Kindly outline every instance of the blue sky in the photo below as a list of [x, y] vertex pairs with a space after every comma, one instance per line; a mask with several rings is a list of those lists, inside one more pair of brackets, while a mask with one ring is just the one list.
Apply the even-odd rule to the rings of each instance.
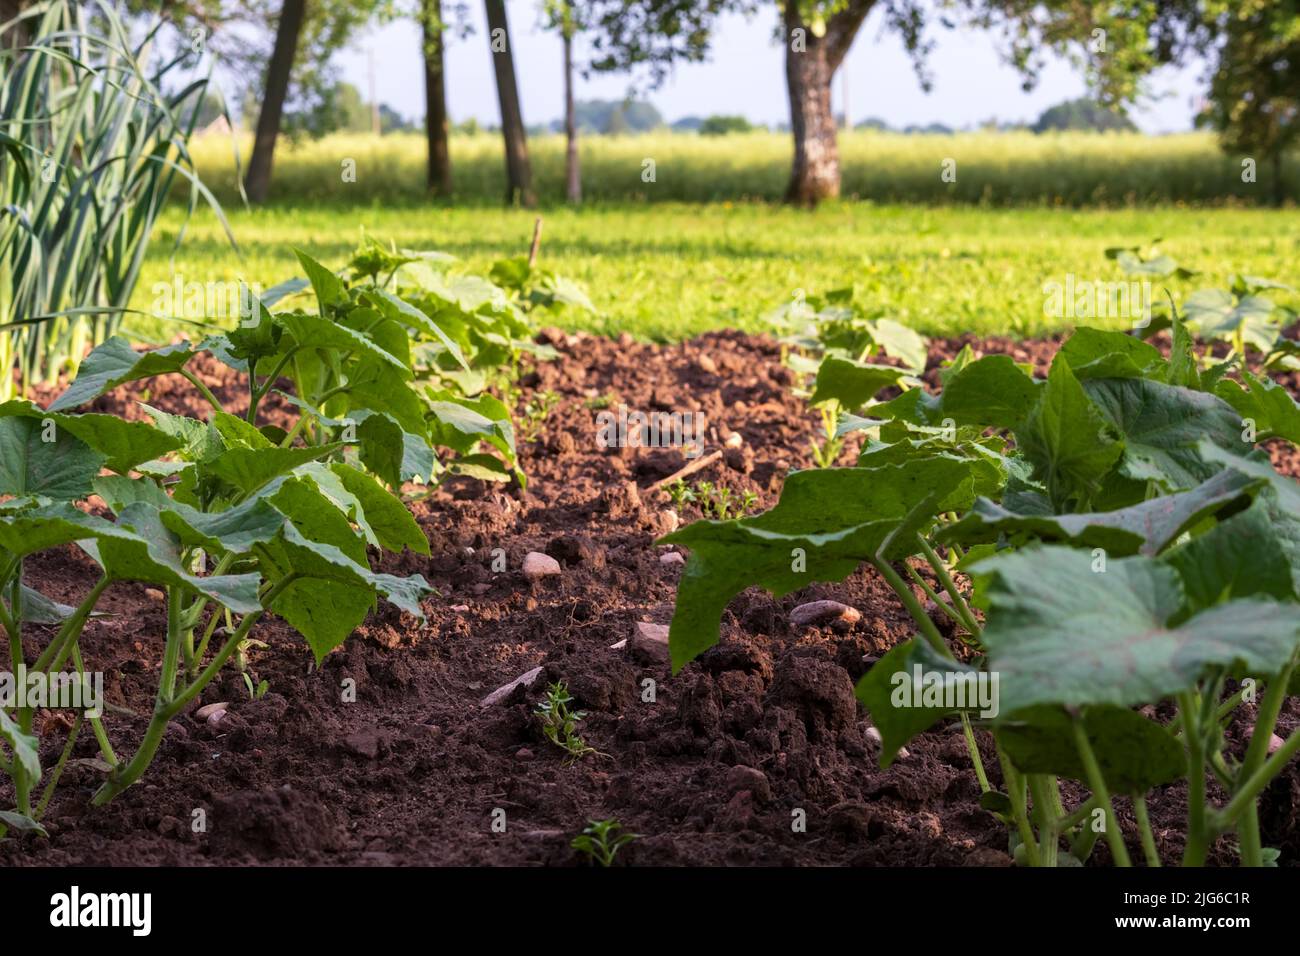
[[[994, 36], [974, 31], [941, 31], [930, 62], [935, 82], [929, 95], [922, 91], [899, 39], [884, 27], [882, 12], [872, 12], [857, 38], [834, 87], [835, 111], [842, 111], [846, 70], [852, 121], [877, 115], [894, 126], [940, 122], [956, 128], [975, 124], [994, 116], [1003, 121], [1035, 119], [1046, 107], [1084, 92], [1082, 77], [1067, 62], [1052, 62], [1035, 91], [1023, 92], [1018, 73], [998, 60]], [[709, 63], [679, 66], [671, 78], [648, 97], [669, 121], [688, 115], [738, 113], [763, 124], [788, 122], [782, 48], [775, 41], [776, 4], [751, 19], [731, 15], [721, 22]], [[418, 31], [409, 20], [370, 30], [338, 57], [343, 76], [368, 98], [368, 65], [373, 56], [377, 97], [410, 118], [423, 116], [424, 106]], [[541, 29], [537, 0], [512, 0], [507, 4], [526, 124], [545, 124], [562, 112], [562, 64], [559, 37]], [[491, 125], [499, 119], [481, 1], [469, 0], [474, 34], [451, 42], [447, 56], [449, 109], [456, 122], [472, 117]], [[1196, 69], [1158, 73], [1151, 87], [1160, 96], [1133, 113], [1134, 120], [1148, 133], [1188, 130], [1202, 86]], [[628, 78], [616, 75], [578, 81], [579, 99], [619, 99], [627, 92]]]

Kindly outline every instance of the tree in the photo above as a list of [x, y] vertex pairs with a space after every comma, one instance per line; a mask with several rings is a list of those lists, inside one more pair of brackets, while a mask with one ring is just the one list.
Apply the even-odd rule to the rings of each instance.
[[562, 37], [563, 51], [566, 150], [566, 198], [571, 204], [581, 203], [581, 180], [577, 125], [574, 90], [573, 40], [577, 24], [572, 0], [558, 0], [558, 9], [553, 13]]
[[425, 118], [425, 132], [427, 144], [427, 188], [443, 198], [449, 198], [454, 190], [449, 143], [449, 123], [446, 98], [444, 53], [446, 25], [443, 21], [442, 0], [421, 0], [421, 21], [423, 40], [426, 113]]
[[492, 53], [503, 135], [507, 181], [506, 201], [508, 205], [516, 202], [527, 207], [535, 206], [536, 198], [533, 189], [526, 134], [521, 111], [504, 0], [485, 0], [490, 48]]
[[1286, 196], [1283, 163], [1284, 154], [1300, 138], [1300, 4], [1275, 0], [1237, 0], [1224, 26], [1218, 61], [1211, 76], [1209, 104], [1197, 121], [1216, 130], [1224, 150], [1264, 159], [1271, 166], [1272, 203], [1281, 206]]
[[1114, 107], [1108, 107], [1089, 97], [1081, 97], [1052, 106], [1044, 111], [1031, 128], [1036, 134], [1053, 130], [1116, 131], [1133, 131], [1137, 128], [1128, 117]]
[[699, 135], [716, 136], [739, 132], [749, 132], [754, 128], [746, 117], [738, 115], [711, 115], [703, 120], [698, 127]]
[[263, 203], [269, 193], [274, 150], [279, 132], [290, 80], [306, 10], [305, 0], [284, 0], [277, 25], [274, 45], [267, 69], [267, 76], [257, 123], [253, 149], [245, 182], [245, 189], [250, 202]]

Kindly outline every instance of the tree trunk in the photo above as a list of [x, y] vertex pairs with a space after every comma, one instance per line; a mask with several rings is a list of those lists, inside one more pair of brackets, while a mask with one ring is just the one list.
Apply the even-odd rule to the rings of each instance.
[[811, 206], [823, 199], [839, 197], [841, 179], [835, 120], [832, 108], [831, 89], [832, 81], [858, 30], [876, 0], [851, 0], [827, 22], [824, 34], [818, 38], [800, 16], [798, 0], [785, 0], [784, 19], [786, 30], [786, 74], [794, 142], [794, 157], [791, 176], [785, 197], [787, 202]]
[[427, 184], [429, 190], [444, 198], [451, 198], [453, 188], [445, 82], [444, 35], [441, 0], [423, 0], [424, 70], [426, 106]]
[[504, 0], [485, 0], [490, 48], [492, 52], [504, 142], [507, 182], [506, 202], [509, 206], [516, 202], [530, 208], [537, 203], [533, 192], [531, 171], [525, 130], [522, 117], [513, 61], [513, 52], [510, 45], [506, 12]]
[[577, 204], [581, 202], [581, 181], [576, 112], [573, 84], [572, 29], [564, 28], [563, 34], [565, 85], [566, 176], [566, 198], [570, 203]]
[[281, 124], [283, 110], [305, 13], [305, 0], [284, 0], [281, 10], [256, 129], [254, 145], [245, 181], [245, 187], [249, 200], [254, 203], [264, 203], [269, 191], [274, 150]]

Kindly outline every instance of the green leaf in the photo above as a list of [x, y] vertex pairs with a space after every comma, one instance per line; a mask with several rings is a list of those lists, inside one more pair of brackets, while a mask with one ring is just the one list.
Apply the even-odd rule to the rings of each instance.
[[394, 488], [400, 487], [404, 481], [415, 480], [425, 483], [430, 482], [437, 464], [436, 457], [426, 438], [406, 432], [391, 416], [366, 410], [358, 410], [350, 413], [350, 417], [357, 422], [356, 436], [361, 461], [368, 469]]
[[1078, 329], [1061, 347], [1060, 353], [1069, 364], [1076, 378], [1083, 380], [1093, 378], [1161, 378], [1167, 374], [1165, 359], [1157, 348], [1138, 338], [1124, 333], [1083, 327]]
[[1184, 305], [1185, 321], [1190, 328], [1199, 333], [1203, 339], [1232, 339], [1239, 336], [1248, 344], [1265, 353], [1269, 352], [1279, 333], [1279, 323], [1273, 318], [1276, 308], [1273, 302], [1264, 296], [1250, 295], [1238, 298], [1228, 291], [1217, 289], [1202, 289], [1189, 296]]
[[[940, 656], [923, 640], [915, 638], [896, 646], [864, 674], [855, 687], [856, 697], [870, 713], [874, 726], [880, 731], [882, 740], [879, 764], [886, 769], [909, 741], [955, 711], [947, 706], [925, 706], [924, 685], [915, 680], [917, 673], [974, 681], [979, 672], [974, 668]], [[973, 694], [967, 697], [971, 710], [978, 710], [977, 696]]]
[[39, 741], [35, 736], [25, 733], [0, 707], [0, 740], [7, 744], [12, 755], [32, 782], [38, 782], [41, 776], [41, 767], [39, 757]]
[[381, 308], [388, 306], [384, 311], [389, 317], [433, 336], [438, 339], [459, 365], [468, 372], [469, 367], [459, 345], [446, 334], [441, 327], [422, 311], [399, 297], [385, 291], [376, 289], [367, 294], [378, 299]]
[[105, 457], [104, 467], [116, 472], [125, 473], [141, 463], [159, 457], [180, 447], [177, 440], [145, 423], [129, 422], [114, 415], [97, 414], [71, 415], [47, 411], [29, 402], [11, 401], [0, 406], [0, 418], [19, 417], [40, 422], [43, 429], [50, 423], [76, 437]]
[[1254, 422], [1257, 439], [1261, 441], [1272, 437], [1280, 437], [1300, 445], [1300, 407], [1285, 388], [1266, 376], [1259, 377], [1246, 370], [1242, 370], [1242, 377], [1248, 386], [1244, 389], [1231, 379], [1220, 379], [1213, 392], [1230, 405], [1243, 418]]
[[1113, 435], [1113, 429], [1074, 376], [1067, 362], [1057, 357], [1051, 368], [1047, 384], [1035, 406], [1016, 435], [1024, 454], [1034, 465], [1034, 477], [1046, 483], [1052, 501], [1059, 506], [1068, 502], [1088, 500], [1100, 486], [1102, 479], [1120, 457], [1124, 447]]
[[145, 404], [141, 405], [154, 421], [158, 429], [178, 441], [180, 455], [188, 461], [205, 462], [216, 458], [225, 451], [226, 445], [220, 434], [212, 424], [162, 411]]
[[205, 471], [235, 487], [243, 494], [252, 494], [273, 479], [287, 474], [299, 465], [325, 457], [342, 447], [338, 442], [326, 445], [284, 448], [277, 447], [257, 448], [229, 448], [219, 457], [207, 462], [204, 466]]
[[51, 411], [62, 411], [78, 407], [125, 383], [181, 370], [196, 353], [194, 348], [186, 341], [151, 351], [136, 352], [124, 338], [114, 336], [92, 351], [80, 365], [77, 377], [70, 387], [49, 406]]
[[897, 385], [907, 375], [906, 370], [891, 366], [860, 363], [828, 355], [820, 365], [810, 403], [814, 405], [834, 399], [847, 409], [856, 409], [870, 401], [882, 389]]
[[404, 547], [428, 557], [431, 553], [427, 537], [404, 504], [369, 476], [345, 464], [336, 463], [329, 467], [348, 491], [356, 497], [364, 510], [365, 520], [376, 536], [380, 545], [390, 551], [400, 552]]
[[346, 292], [343, 284], [337, 275], [302, 251], [295, 248], [295, 254], [306, 273], [317, 298], [321, 315], [327, 315], [330, 306], [346, 299]]
[[928, 349], [926, 339], [909, 327], [888, 318], [880, 318], [871, 323], [871, 336], [875, 343], [888, 355], [901, 360], [911, 369], [918, 372], [924, 370], [928, 356]]
[[1291, 564], [1281, 542], [1274, 531], [1279, 516], [1271, 516], [1268, 502], [1261, 499], [1254, 502], [1251, 507], [1170, 552], [1163, 560], [1177, 570], [1182, 580], [1188, 612], [1192, 613], [1236, 597], [1266, 596], [1285, 601], [1295, 596]]
[[96, 545], [88, 548], [109, 576], [115, 579], [147, 582], [170, 587], [186, 587], [213, 599], [236, 614], [247, 614], [262, 610], [257, 594], [261, 576], [255, 573], [201, 577], [188, 572], [181, 562], [180, 539], [163, 523], [162, 514], [155, 508], [142, 502], [126, 506], [118, 517], [118, 528], [132, 533], [100, 536]]
[[48, 833], [42, 825], [30, 817], [15, 811], [0, 811], [0, 823], [12, 830], [21, 833], [35, 833], [41, 836], [48, 837]]
[[1109, 512], [1058, 515], [1017, 513], [984, 497], [976, 501], [972, 510], [956, 523], [943, 529], [938, 536], [941, 542], [966, 544], [997, 541], [1003, 535], [1018, 541], [1035, 538], [1050, 541], [1063, 541], [1078, 547], [1102, 548], [1112, 555], [1157, 554], [1186, 531], [1207, 518], [1239, 507], [1263, 483], [1226, 469], [1193, 489], [1151, 499], [1129, 507]]
[[958, 425], [990, 426], [1013, 430], [1022, 426], [1037, 402], [1042, 386], [1027, 375], [1009, 355], [990, 355], [965, 365], [948, 379], [941, 398], [941, 417], [951, 417]]
[[[411, 373], [407, 364], [383, 348], [371, 338], [327, 317], [300, 313], [284, 313], [276, 316], [276, 321], [283, 327], [299, 348], [312, 349], [341, 353], [364, 353], [390, 366], [403, 378], [411, 378]], [[282, 340], [281, 349], [288, 349], [288, 343]]]
[[976, 564], [977, 571], [988, 576], [989, 613], [982, 638], [989, 652], [988, 669], [1000, 675], [1001, 711], [1009, 716], [1036, 705], [1053, 704], [1076, 708], [1099, 703], [1127, 707], [1153, 702], [1194, 687], [1210, 668], [1243, 668], [1268, 678], [1286, 666], [1300, 641], [1300, 618], [1294, 606], [1256, 599], [1235, 600], [1196, 614], [1176, 626], [1171, 625], [1184, 604], [1184, 593], [1176, 570], [1145, 556], [1108, 560], [1099, 572], [1090, 553], [1060, 546], [1040, 546], [990, 558]]
[[[1186, 760], [1182, 744], [1164, 727], [1131, 710], [1112, 706], [1091, 706], [1083, 714], [1084, 729], [1110, 791], [1128, 795], [1141, 795], [1155, 787], [1176, 781], [1186, 774]], [[1022, 711], [1011, 718], [997, 723], [995, 732], [999, 745], [1016, 767], [1024, 773], [1050, 774], [1086, 782], [1087, 776], [1075, 741], [1072, 717], [1059, 707], [1043, 706]]]
[[1225, 402], [1214, 395], [1144, 379], [1094, 379], [1083, 383], [1083, 388], [1109, 423], [1124, 439], [1120, 471], [1134, 480], [1155, 482], [1162, 490], [1171, 491], [1192, 487], [1211, 476], [1218, 468], [1202, 461], [1197, 446], [1204, 437], [1227, 449], [1242, 448], [1242, 430], [1239, 415]]
[[46, 428], [39, 419], [20, 417], [0, 418], [0, 495], [38, 495], [57, 500], [73, 500], [83, 497], [89, 490], [93, 479], [99, 472], [105, 459], [80, 439], [56, 427]]
[[[928, 502], [933, 506], [964, 482], [970, 482], [970, 463], [947, 455], [878, 468], [823, 469], [793, 473], [786, 479], [778, 505], [762, 515], [722, 522], [697, 521], [661, 540], [689, 547], [691, 552], [681, 579], [670, 634], [670, 649], [674, 671], [717, 642], [721, 614], [732, 598], [748, 586], [760, 585], [778, 597], [817, 581], [840, 581], [875, 553], [917, 506]], [[911, 542], [905, 542], [893, 556], [912, 553]], [[806, 562], [806, 570], [798, 570], [801, 560]]]

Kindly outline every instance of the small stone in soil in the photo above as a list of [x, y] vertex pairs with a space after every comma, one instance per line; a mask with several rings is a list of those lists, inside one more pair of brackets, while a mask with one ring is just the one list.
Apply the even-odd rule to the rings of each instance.
[[206, 720], [215, 713], [220, 712], [224, 713], [230, 706], [229, 702], [216, 702], [201, 707], [196, 710], [194, 715], [197, 720]]
[[165, 595], [163, 591], [155, 588], [145, 588], [145, 596], [156, 602], [161, 602], [165, 600]]
[[521, 685], [527, 687], [531, 686], [542, 673], [543, 668], [539, 665], [516, 678], [512, 681], [498, 688], [489, 694], [480, 701], [480, 706], [486, 708], [494, 705], [505, 699], [516, 687]]
[[842, 623], [851, 625], [861, 620], [861, 614], [857, 609], [835, 601], [820, 600], [799, 605], [790, 612], [790, 623], [799, 627], [824, 623]]
[[524, 559], [522, 569], [525, 578], [532, 582], [538, 581], [545, 577], [558, 575], [562, 573], [560, 564], [552, 557], [540, 552], [533, 551], [527, 553]]
[[659, 555], [659, 562], [665, 566], [682, 565], [686, 562], [680, 552], [670, 551]]
[[661, 664], [669, 661], [669, 626], [646, 622], [637, 622], [635, 631], [630, 640], [630, 650], [636, 655]]
[[766, 803], [771, 797], [771, 788], [767, 777], [762, 771], [743, 765], [736, 765], [727, 772], [726, 785], [729, 792], [734, 793], [745, 791], [751, 792], [756, 800], [761, 803]]

